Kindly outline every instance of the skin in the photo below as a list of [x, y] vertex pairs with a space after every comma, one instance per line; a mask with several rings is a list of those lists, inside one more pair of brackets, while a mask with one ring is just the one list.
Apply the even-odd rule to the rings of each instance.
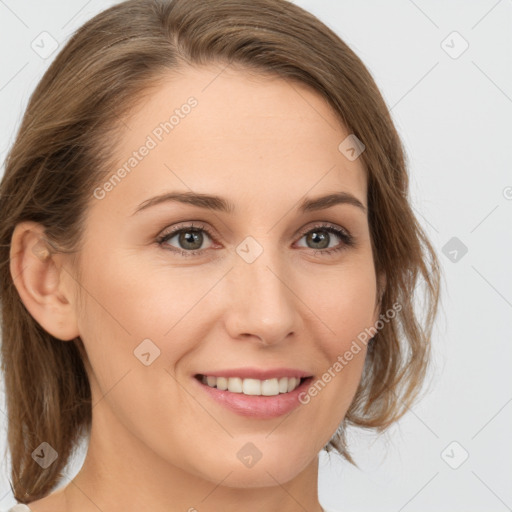
[[[211, 400], [193, 381], [193, 374], [236, 367], [286, 367], [302, 369], [318, 378], [347, 350], [358, 334], [378, 320], [377, 287], [367, 214], [351, 204], [339, 204], [318, 212], [298, 213], [297, 206], [301, 200], [339, 191], [349, 192], [367, 207], [367, 182], [362, 160], [349, 161], [337, 148], [348, 134], [324, 99], [305, 86], [229, 68], [220, 73], [220, 68], [211, 66], [184, 71], [163, 81], [127, 118], [121, 142], [112, 149], [118, 167], [123, 164], [161, 121], [193, 95], [199, 103], [135, 168], [101, 200], [92, 197], [85, 225], [84, 244], [78, 263], [60, 252], [43, 259], [32, 252], [43, 227], [28, 221], [17, 226], [12, 239], [12, 270], [20, 296], [33, 317], [49, 332], [64, 343], [80, 335], [88, 355], [87, 367], [93, 398], [93, 426], [87, 455], [82, 469], [69, 485], [29, 505], [34, 512], [140, 511], [235, 511], [243, 504], [244, 511], [322, 511], [317, 497], [318, 453], [335, 432], [346, 413], [360, 380], [366, 350], [361, 350], [309, 404], [301, 406], [285, 418], [263, 419], [242, 417]], [[141, 202], [166, 191], [192, 191], [223, 196], [235, 204], [235, 213], [214, 212], [189, 204], [166, 202], [132, 215]], [[170, 249], [185, 250], [177, 235], [160, 247], [155, 239], [166, 229], [192, 223], [205, 225], [213, 237], [204, 234], [200, 255], [184, 257]], [[343, 228], [355, 238], [355, 245], [325, 256], [306, 235], [320, 222]], [[146, 367], [132, 353], [147, 337], [160, 349], [160, 357]], [[250, 265], [235, 250], [250, 235], [264, 248], [262, 254]], [[263, 456], [251, 469], [242, 465], [236, 454], [247, 443], [253, 443]], [[322, 231], [330, 239], [329, 247], [345, 245], [337, 235]]]

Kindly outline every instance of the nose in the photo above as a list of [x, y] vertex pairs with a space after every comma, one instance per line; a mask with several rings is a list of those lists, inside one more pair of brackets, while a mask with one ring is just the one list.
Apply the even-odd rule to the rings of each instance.
[[301, 302], [294, 292], [293, 275], [289, 267], [285, 265], [282, 256], [267, 249], [251, 264], [235, 254], [234, 269], [228, 274], [226, 284], [228, 288], [227, 293], [230, 298], [225, 311], [225, 322], [226, 328], [233, 339], [252, 339], [263, 345], [274, 345], [292, 337], [301, 327], [301, 316], [298, 308]]

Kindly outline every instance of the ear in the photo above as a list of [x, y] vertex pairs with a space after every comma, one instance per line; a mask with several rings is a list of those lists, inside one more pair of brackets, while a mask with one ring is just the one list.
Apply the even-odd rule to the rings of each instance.
[[16, 225], [11, 239], [10, 262], [10, 270], [13, 281], [23, 303], [29, 312], [42, 328], [56, 338], [67, 341], [79, 336], [75, 309], [73, 303], [75, 282], [63, 267], [65, 255], [55, 252], [47, 241], [43, 226], [34, 222], [25, 221]]

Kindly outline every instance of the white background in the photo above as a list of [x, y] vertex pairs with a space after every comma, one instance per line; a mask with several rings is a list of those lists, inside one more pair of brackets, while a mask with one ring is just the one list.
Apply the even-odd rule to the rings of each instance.
[[[511, 321], [512, 315], [512, 176], [512, 4], [510, 0], [462, 1], [412, 1], [298, 0], [294, 2], [315, 14], [342, 37], [366, 64], [380, 88], [403, 138], [410, 163], [411, 196], [416, 212], [440, 255], [444, 275], [441, 311], [434, 333], [435, 366], [427, 396], [383, 437], [354, 432], [350, 435], [352, 451], [361, 469], [354, 468], [336, 457], [321, 459], [320, 496], [323, 506], [352, 511], [406, 512], [441, 511], [512, 511], [512, 390], [510, 373], [512, 349]], [[62, 45], [79, 25], [114, 2], [100, 0], [36, 1], [0, 0], [0, 158], [3, 162], [31, 92], [56, 53], [45, 60], [32, 50], [30, 43], [46, 30]], [[3, 462], [0, 471], [0, 510], [15, 504], [8, 483], [8, 463], [5, 451], [5, 411], [0, 404], [0, 446]], [[454, 263], [442, 250], [454, 236], [469, 249]], [[464, 39], [470, 47], [457, 58], [452, 58], [463, 48]], [[466, 451], [469, 457], [458, 469], [451, 468], [460, 462]], [[70, 470], [70, 476], [81, 466], [78, 458]]]

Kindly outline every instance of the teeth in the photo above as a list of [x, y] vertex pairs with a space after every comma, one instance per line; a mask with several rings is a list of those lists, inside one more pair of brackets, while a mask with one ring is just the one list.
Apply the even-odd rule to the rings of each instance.
[[217, 377], [216, 387], [220, 390], [227, 390], [228, 388], [228, 379], [223, 377]]
[[301, 378], [288, 378], [286, 377], [261, 380], [249, 378], [245, 379], [234, 377], [229, 378], [223, 377], [202, 376], [202, 382], [210, 387], [216, 388], [220, 390], [227, 390], [231, 392], [255, 396], [273, 396], [284, 393], [290, 392], [297, 388], [301, 382]]
[[[256, 379], [244, 379], [242, 382], [242, 393], [246, 395], [261, 395], [261, 381]], [[228, 390], [229, 388], [229, 380], [228, 382]]]

